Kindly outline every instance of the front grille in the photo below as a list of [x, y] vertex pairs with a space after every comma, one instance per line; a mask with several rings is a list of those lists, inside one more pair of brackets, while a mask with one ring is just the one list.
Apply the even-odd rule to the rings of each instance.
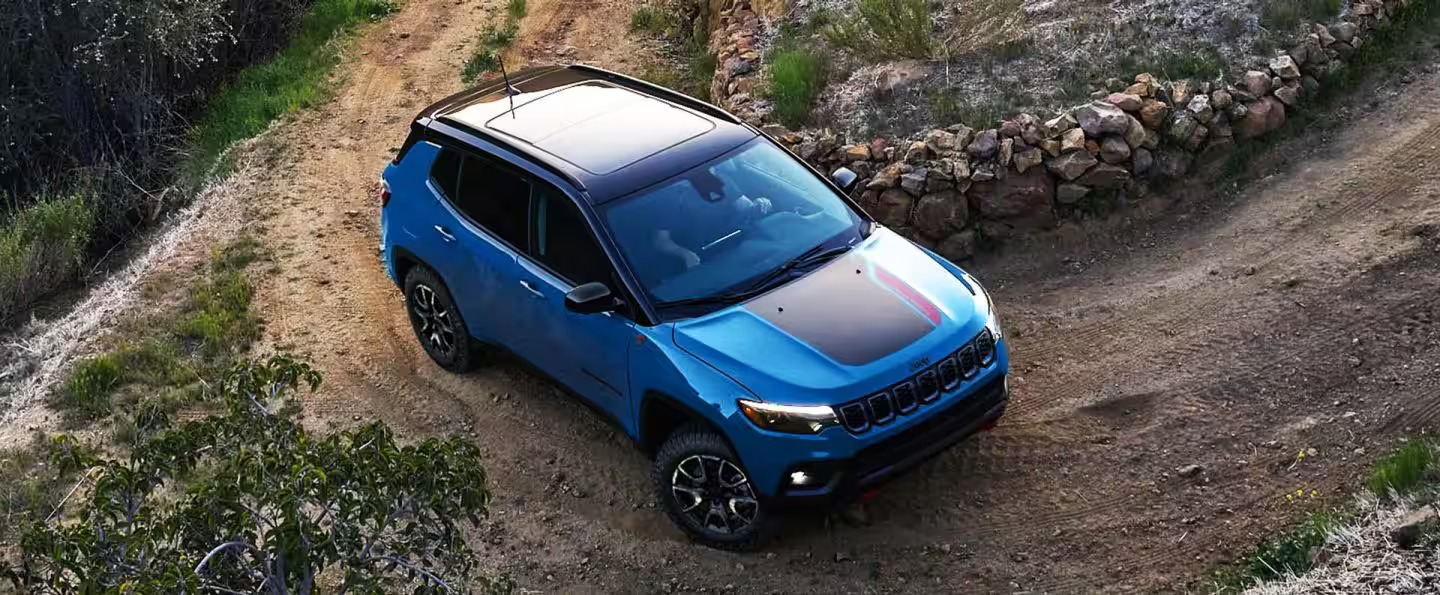
[[836, 407], [843, 425], [852, 433], [862, 433], [877, 425], [884, 425], [892, 421], [899, 415], [907, 415], [918, 411], [921, 405], [936, 402], [942, 392], [953, 390], [963, 381], [976, 377], [982, 369], [994, 364], [996, 360], [996, 344], [993, 336], [987, 328], [955, 352], [944, 357], [936, 364], [882, 391]]
[[855, 455], [854, 470], [861, 485], [865, 485], [886, 477], [923, 458], [937, 449], [946, 447], [969, 434], [962, 432], [968, 428], [976, 431], [978, 418], [1005, 400], [1004, 378], [997, 378], [966, 398], [954, 403], [924, 421], [865, 448]]

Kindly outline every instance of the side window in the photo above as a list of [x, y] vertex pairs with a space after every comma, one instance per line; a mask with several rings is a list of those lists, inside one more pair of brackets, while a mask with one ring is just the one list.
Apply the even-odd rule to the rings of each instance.
[[610, 261], [597, 242], [589, 225], [577, 207], [570, 199], [553, 189], [537, 186], [535, 196], [537, 210], [534, 257], [577, 286], [596, 281], [611, 285], [612, 292], [617, 289], [612, 282], [612, 269]]
[[456, 192], [462, 156], [452, 150], [441, 148], [431, 168], [431, 179], [447, 198], [452, 198], [456, 196]]
[[523, 251], [527, 246], [530, 184], [521, 177], [485, 160], [466, 155], [461, 162], [458, 189], [452, 196], [452, 201], [456, 208], [494, 235]]

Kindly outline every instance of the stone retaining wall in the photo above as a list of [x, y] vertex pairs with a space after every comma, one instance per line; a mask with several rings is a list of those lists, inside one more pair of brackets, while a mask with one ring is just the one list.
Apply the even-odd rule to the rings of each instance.
[[[978, 239], [999, 240], [1032, 230], [1047, 228], [1113, 196], [1139, 194], [1150, 181], [1184, 177], [1198, 164], [1226, 155], [1238, 140], [1263, 136], [1285, 125], [1287, 112], [1316, 94], [1328, 75], [1351, 58], [1377, 25], [1413, 0], [1354, 0], [1339, 21], [1328, 26], [1315, 23], [1300, 44], [1272, 59], [1265, 70], [1247, 71], [1234, 82], [1162, 81], [1149, 74], [1136, 75], [1134, 82], [1048, 120], [1024, 113], [980, 130], [961, 123], [936, 129], [917, 139], [875, 139], [863, 145], [845, 141], [829, 130], [788, 131], [772, 124], [763, 128], [823, 172], [846, 166], [862, 176], [855, 197], [878, 220], [955, 261], [972, 256]], [[767, 24], [751, 7], [750, 0], [728, 0], [711, 43], [719, 62], [711, 93], [719, 105], [753, 124], [763, 125], [770, 108], [764, 99], [759, 40]]]

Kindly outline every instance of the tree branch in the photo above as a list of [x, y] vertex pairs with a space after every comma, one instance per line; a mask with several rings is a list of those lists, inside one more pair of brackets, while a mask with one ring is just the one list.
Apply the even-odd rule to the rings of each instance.
[[379, 561], [388, 561], [416, 572], [439, 585], [448, 592], [451, 590], [448, 584], [438, 576], [424, 569], [395, 556], [386, 555], [366, 558], [359, 561], [363, 564], [367, 564]]
[[243, 541], [236, 540], [223, 543], [217, 546], [207, 553], [197, 565], [194, 570], [195, 575], [199, 575], [204, 568], [213, 557], [228, 549], [236, 547], [241, 547], [259, 555], [260, 553], [255, 547]]

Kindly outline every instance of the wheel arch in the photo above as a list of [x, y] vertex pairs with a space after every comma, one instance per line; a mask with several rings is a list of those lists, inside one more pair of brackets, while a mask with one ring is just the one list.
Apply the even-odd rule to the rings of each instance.
[[434, 268], [407, 249], [401, 246], [391, 246], [391, 263], [394, 273], [394, 280], [398, 287], [404, 289], [406, 276], [415, 266], [423, 266], [434, 272], [444, 282], [443, 276]]
[[733, 452], [739, 454], [729, 436], [719, 424], [679, 399], [658, 390], [647, 390], [642, 399], [638, 426], [639, 446], [647, 455], [654, 456], [668, 437], [682, 427], [693, 424], [702, 426], [712, 431], [723, 439]]

